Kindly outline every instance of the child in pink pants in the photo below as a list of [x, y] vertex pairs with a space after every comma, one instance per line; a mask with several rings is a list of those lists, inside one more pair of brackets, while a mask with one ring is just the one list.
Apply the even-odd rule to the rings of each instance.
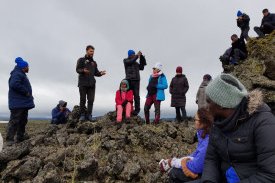
[[117, 119], [117, 123], [119, 123], [122, 121], [123, 117], [123, 113], [125, 110], [126, 118], [126, 119], [131, 117], [131, 113], [133, 108], [133, 91], [129, 89], [129, 84], [127, 80], [122, 80], [120, 84], [120, 88], [116, 93], [116, 97], [115, 99], [116, 103]]

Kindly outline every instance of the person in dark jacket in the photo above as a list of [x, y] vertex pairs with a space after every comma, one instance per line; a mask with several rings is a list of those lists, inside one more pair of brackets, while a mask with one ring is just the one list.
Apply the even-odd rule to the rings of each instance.
[[[135, 105], [134, 110], [132, 113], [135, 116], [139, 114], [140, 110], [140, 70], [144, 70], [144, 68], [147, 64], [144, 55], [139, 51], [136, 55], [135, 52], [136, 51], [130, 50], [128, 52], [128, 58], [126, 58], [123, 60], [124, 64], [126, 77], [125, 77], [128, 81], [130, 85], [130, 89], [133, 90], [134, 96]], [[139, 58], [139, 62], [137, 61]]]
[[241, 29], [241, 33], [240, 38], [244, 38], [247, 42], [249, 38], [248, 33], [250, 29], [249, 25], [250, 19], [250, 18], [247, 14], [243, 13], [239, 10], [237, 13], [237, 26]]
[[275, 183], [275, 143], [274, 139], [275, 125], [275, 118], [270, 109], [263, 101], [263, 96], [260, 90], [255, 90], [249, 93], [240, 81], [236, 78], [229, 74], [222, 74], [210, 82], [206, 89], [206, 94], [210, 112], [214, 118], [214, 124], [211, 130], [208, 147], [205, 159], [204, 169], [201, 182], [206, 183], [226, 183], [230, 182], [257, 183], [259, 182], [270, 183]]
[[234, 33], [231, 37], [232, 42], [231, 46], [232, 44], [231, 48], [227, 49], [225, 53], [220, 58], [220, 59], [223, 64], [224, 70], [225, 68], [225, 66], [230, 64], [234, 65], [238, 65], [239, 61], [242, 60], [246, 59], [248, 54], [246, 47], [246, 45], [243, 37], [241, 38], [237, 38], [239, 37], [235, 34]]
[[254, 31], [258, 34], [259, 37], [263, 37], [266, 35], [264, 34], [269, 34], [273, 31], [275, 30], [275, 14], [273, 14], [269, 13], [268, 9], [265, 9], [261, 12], [263, 13], [263, 17], [261, 22], [261, 26], [259, 27], [254, 27]]
[[[85, 56], [78, 59], [76, 67], [76, 71], [79, 75], [78, 80], [78, 84], [80, 96], [80, 111], [81, 115], [79, 120], [81, 121], [85, 121], [86, 119], [90, 121], [92, 121], [92, 114], [93, 106], [95, 95], [96, 82], [95, 77], [100, 77], [106, 74], [106, 71], [99, 71], [97, 67], [97, 63], [95, 62], [93, 58], [94, 52], [94, 47], [90, 45], [89, 44], [86, 48], [86, 54]], [[87, 114], [85, 111], [86, 97], [88, 100]]]
[[[182, 74], [182, 67], [178, 66], [176, 69], [176, 75], [172, 80], [170, 84], [169, 91], [172, 96], [171, 97], [171, 107], [175, 107], [176, 111], [176, 120], [179, 122], [183, 121], [186, 117], [186, 108], [185, 110], [186, 102], [186, 94], [189, 88], [188, 80], [184, 74]], [[189, 122], [185, 121], [186, 125], [188, 125], [188, 123]]]
[[52, 119], [51, 124], [56, 124], [56, 125], [60, 124], [64, 124], [67, 123], [68, 117], [71, 112], [67, 107], [67, 102], [66, 102], [62, 100], [60, 100], [57, 106], [53, 109], [52, 110]]
[[164, 101], [165, 99], [165, 94], [164, 90], [168, 88], [168, 85], [166, 77], [163, 73], [162, 70], [162, 64], [157, 62], [153, 69], [153, 72], [149, 79], [149, 82], [147, 88], [148, 94], [147, 92], [146, 100], [144, 108], [144, 111], [146, 124], [150, 124], [150, 109], [153, 104], [154, 104], [155, 110], [155, 117], [154, 124], [158, 124], [160, 119], [160, 109], [161, 101]]
[[206, 96], [205, 91], [206, 88], [209, 83], [212, 79], [211, 75], [207, 74], [206, 74], [203, 76], [203, 80], [197, 92], [196, 98], [196, 102], [198, 105], [198, 109], [203, 108], [207, 108]]
[[14, 142], [14, 137], [16, 134], [16, 142], [22, 142], [25, 137], [25, 127], [28, 121], [28, 111], [35, 107], [32, 92], [32, 88], [26, 73], [30, 72], [29, 71], [29, 67], [28, 62], [24, 61], [20, 56], [15, 59], [16, 64], [17, 64], [13, 70], [10, 75], [9, 82], [9, 108], [11, 112], [10, 119], [8, 124], [7, 129], [6, 141], [8, 146], [12, 145]]
[[209, 140], [209, 133], [213, 122], [213, 118], [212, 117], [207, 110], [207, 109], [202, 108], [200, 109], [199, 109], [195, 117], [195, 127], [197, 131], [198, 144], [196, 150], [192, 153], [190, 155], [179, 158], [173, 157], [175, 158], [163, 160], [165, 159], [163, 159], [159, 162], [160, 168], [161, 171], [164, 172], [169, 171], [169, 182], [172, 183], [179, 183], [186, 182], [200, 178], [204, 168], [204, 161], [207, 148]]

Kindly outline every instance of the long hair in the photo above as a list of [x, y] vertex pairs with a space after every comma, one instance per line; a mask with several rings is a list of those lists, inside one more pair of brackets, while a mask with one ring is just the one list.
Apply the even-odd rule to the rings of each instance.
[[203, 125], [203, 129], [202, 127], [203, 132], [201, 136], [203, 138], [205, 138], [207, 134], [209, 134], [214, 120], [213, 116], [209, 113], [207, 109], [203, 108], [201, 108], [197, 111], [197, 115], [201, 124]]

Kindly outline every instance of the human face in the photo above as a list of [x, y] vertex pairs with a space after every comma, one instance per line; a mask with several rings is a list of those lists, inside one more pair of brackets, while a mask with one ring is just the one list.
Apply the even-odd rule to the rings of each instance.
[[127, 84], [126, 83], [122, 83], [121, 86], [123, 88], [127, 88]]
[[23, 69], [22, 68], [23, 72], [28, 73], [29, 71], [29, 67], [24, 68]]
[[263, 16], [266, 17], [269, 13], [270, 12], [267, 12], [263, 13]]
[[153, 68], [153, 73], [156, 74], [160, 72], [161, 71], [155, 68]]
[[94, 53], [94, 49], [91, 48], [86, 51], [86, 55], [89, 57], [93, 57]]
[[232, 43], [233, 43], [237, 41], [238, 39], [238, 37], [233, 36], [231, 37]]

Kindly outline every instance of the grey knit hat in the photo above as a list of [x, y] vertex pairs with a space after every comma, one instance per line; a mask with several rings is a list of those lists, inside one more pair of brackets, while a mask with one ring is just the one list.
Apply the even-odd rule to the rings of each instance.
[[206, 88], [206, 95], [215, 103], [222, 107], [227, 108], [234, 108], [238, 106], [242, 100], [242, 99], [248, 95], [248, 93], [246, 89], [242, 83], [236, 78], [233, 76], [229, 74], [220, 74], [220, 75], [216, 77], [213, 81], [210, 82]]

